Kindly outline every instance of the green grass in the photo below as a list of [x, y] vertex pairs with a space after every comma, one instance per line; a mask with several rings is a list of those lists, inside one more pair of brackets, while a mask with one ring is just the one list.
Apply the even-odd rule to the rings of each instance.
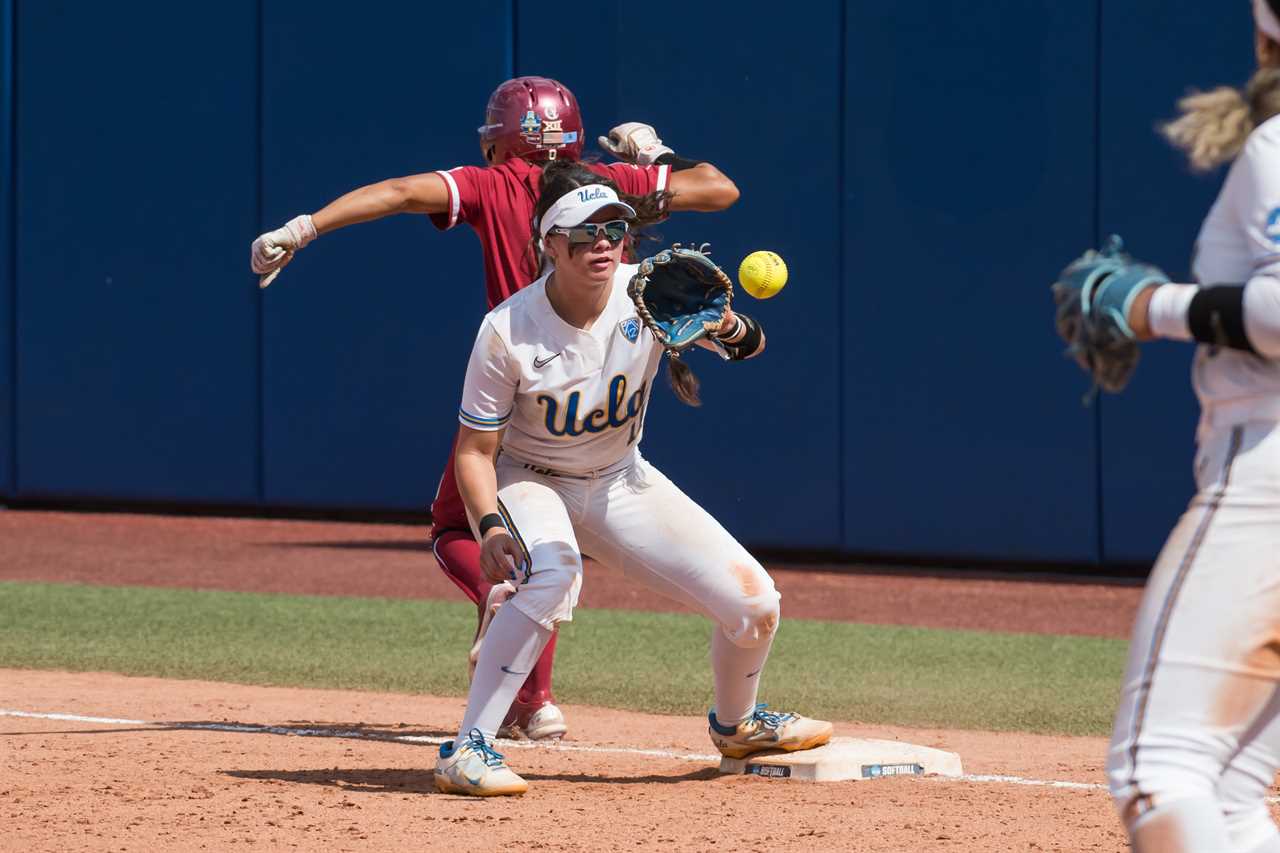
[[[454, 695], [465, 694], [465, 654], [475, 626], [472, 606], [453, 602], [269, 595], [225, 592], [0, 582], [0, 667], [94, 671], [245, 683]], [[762, 698], [772, 704], [827, 718], [920, 726], [1098, 735], [1107, 733], [1117, 696], [1127, 644], [1109, 639], [953, 631], [784, 619], [765, 676]], [[563, 701], [678, 714], [703, 714], [711, 699], [707, 620], [685, 615], [583, 609], [563, 628], [556, 668], [556, 695]]]

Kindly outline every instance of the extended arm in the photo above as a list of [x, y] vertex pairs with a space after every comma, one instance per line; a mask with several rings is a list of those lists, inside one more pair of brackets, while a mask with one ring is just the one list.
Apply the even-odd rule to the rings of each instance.
[[449, 192], [444, 180], [438, 173], [432, 172], [390, 179], [364, 186], [343, 195], [313, 214], [304, 214], [291, 220], [282, 227], [259, 236], [251, 247], [251, 264], [253, 271], [261, 275], [260, 286], [266, 288], [299, 249], [303, 248], [318, 236], [348, 225], [374, 220], [398, 213], [443, 213], [449, 209]]
[[1137, 295], [1129, 312], [1129, 320], [1137, 339], [1163, 338], [1198, 342], [1246, 351], [1268, 359], [1280, 359], [1280, 280], [1271, 274], [1254, 275], [1247, 283], [1206, 286], [1187, 284], [1169, 284], [1147, 288]]
[[312, 217], [317, 233], [322, 234], [353, 224], [374, 220], [393, 214], [406, 213], [442, 213], [448, 211], [449, 199], [447, 186], [439, 173], [432, 172], [390, 179], [361, 187], [345, 194], [314, 213]]
[[735, 183], [709, 162], [700, 162], [690, 168], [676, 171], [674, 167], [669, 183], [669, 188], [673, 195], [669, 206], [672, 211], [688, 211], [713, 212], [726, 209], [737, 201], [740, 195]]

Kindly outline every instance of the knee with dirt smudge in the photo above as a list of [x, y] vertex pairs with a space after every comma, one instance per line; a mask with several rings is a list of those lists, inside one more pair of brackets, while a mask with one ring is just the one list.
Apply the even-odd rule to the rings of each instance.
[[1210, 794], [1167, 801], [1151, 796], [1137, 798], [1148, 802], [1150, 808], [1138, 815], [1133, 809], [1122, 810], [1134, 853], [1199, 853], [1203, 851], [1231, 849], [1227, 831], [1217, 803]]
[[758, 596], [747, 602], [740, 623], [740, 629], [735, 632], [726, 632], [733, 643], [741, 648], [755, 648], [770, 643], [777, 630], [780, 619], [779, 594], [771, 588], [768, 593]]
[[744, 648], [755, 648], [769, 643], [776, 632], [780, 618], [779, 602], [780, 598], [771, 578], [758, 562], [730, 562], [729, 571], [736, 584], [739, 595], [737, 599], [737, 612], [731, 620], [722, 626], [727, 637], [734, 645]]
[[735, 562], [730, 564], [729, 570], [742, 594], [748, 598], [753, 598], [758, 596], [767, 589], [773, 589], [772, 580], [758, 563], [749, 563]]

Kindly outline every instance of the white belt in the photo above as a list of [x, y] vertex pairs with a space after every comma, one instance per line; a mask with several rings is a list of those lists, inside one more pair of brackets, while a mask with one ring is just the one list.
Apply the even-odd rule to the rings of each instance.
[[511, 462], [540, 475], [551, 477], [584, 480], [593, 480], [617, 474], [630, 468], [635, 463], [635, 453], [630, 453], [620, 461], [614, 462], [604, 467], [582, 471], [565, 471], [534, 463], [528, 462], [511, 454], [504, 454]]

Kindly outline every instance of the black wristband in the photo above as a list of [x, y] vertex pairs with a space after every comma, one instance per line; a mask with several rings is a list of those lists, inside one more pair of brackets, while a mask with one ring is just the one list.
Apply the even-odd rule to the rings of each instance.
[[482, 538], [487, 531], [495, 527], [501, 527], [505, 529], [506, 525], [501, 515], [497, 513], [489, 513], [481, 518], [478, 525], [479, 533]]
[[712, 335], [722, 342], [728, 342], [744, 333], [745, 325], [741, 318], [735, 314], [735, 323], [732, 328], [724, 332], [713, 332]]
[[1201, 288], [1194, 296], [1187, 311], [1187, 322], [1193, 338], [1198, 342], [1235, 349], [1257, 354], [1256, 350], [1248, 339], [1244, 324], [1243, 285], [1214, 285]]
[[739, 318], [746, 328], [746, 332], [741, 339], [734, 343], [721, 343], [731, 360], [745, 360], [759, 353], [763, 340], [763, 330], [759, 323], [747, 315], [735, 312], [735, 316]]
[[681, 157], [673, 152], [668, 152], [661, 155], [654, 160], [654, 165], [666, 165], [670, 166], [672, 171], [681, 171], [693, 168], [700, 164], [702, 161], [691, 160]]

